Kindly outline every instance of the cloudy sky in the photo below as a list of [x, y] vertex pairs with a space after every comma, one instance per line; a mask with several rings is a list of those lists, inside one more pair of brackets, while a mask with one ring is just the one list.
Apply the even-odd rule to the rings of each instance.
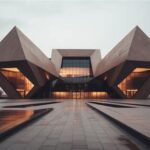
[[56, 48], [85, 48], [100, 49], [103, 57], [126, 35], [129, 31], [137, 25], [150, 37], [150, 0], [0, 0], [0, 39], [1, 41], [4, 37], [15, 25], [23, 31], [46, 55], [50, 57], [51, 55], [51, 49]]

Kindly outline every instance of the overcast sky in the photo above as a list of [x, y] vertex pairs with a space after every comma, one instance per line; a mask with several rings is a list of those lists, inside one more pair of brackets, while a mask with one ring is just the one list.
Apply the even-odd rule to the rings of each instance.
[[15, 26], [21, 29], [21, 31], [31, 39], [49, 58], [51, 55], [51, 49], [56, 48], [85, 48], [100, 49], [103, 57], [126, 35], [129, 31], [137, 25], [150, 37], [150, 0], [109, 0], [47, 0], [0, 0], [0, 40], [2, 40], [7, 33]]

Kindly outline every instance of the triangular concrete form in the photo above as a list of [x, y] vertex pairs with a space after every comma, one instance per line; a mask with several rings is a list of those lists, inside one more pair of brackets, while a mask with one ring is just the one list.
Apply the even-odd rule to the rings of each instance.
[[96, 75], [97, 76], [102, 74], [106, 72], [116, 66], [126, 61], [126, 60], [139, 61], [150, 61], [150, 40], [148, 36], [137, 26], [132, 30], [116, 45], [102, 60], [99, 64], [97, 68]]
[[136, 29], [134, 35], [134, 39], [133, 37], [132, 43], [130, 47], [130, 50], [128, 54], [127, 60], [138, 61], [150, 61], [150, 40], [148, 36], [137, 26], [135, 29]]
[[19, 39], [16, 27], [14, 27], [6, 36], [0, 43], [0, 62], [4, 62], [15, 61], [25, 60], [25, 56], [23, 51], [22, 46]]
[[39, 67], [44, 69], [42, 70], [46, 70], [48, 72], [53, 73], [51, 74], [56, 75], [56, 73], [54, 67], [51, 63], [49, 59], [47, 57], [33, 42], [27, 37], [17, 28], [18, 35], [23, 49], [26, 59], [35, 65], [39, 66]]
[[48, 72], [54, 75], [55, 76], [57, 76], [57, 73], [55, 68], [53, 64], [52, 63], [42, 51], [28, 38], [16, 27], [14, 27], [2, 41], [0, 44], [0, 51], [4, 51], [4, 54], [3, 52], [1, 56], [0, 54], [0, 61], [11, 61], [26, 60], [30, 62]]

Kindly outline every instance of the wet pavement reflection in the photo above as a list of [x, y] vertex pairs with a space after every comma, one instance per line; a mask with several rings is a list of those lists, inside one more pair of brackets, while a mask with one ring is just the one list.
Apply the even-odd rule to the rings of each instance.
[[42, 115], [49, 112], [52, 109], [43, 109], [35, 110], [30, 109], [26, 110], [0, 110], [0, 140], [5, 136], [9, 135], [9, 131], [11, 135], [12, 130], [17, 129], [17, 127], [21, 127], [22, 124], [22, 126], [26, 123], [27, 123], [33, 119]]
[[0, 133], [2, 133], [11, 128], [28, 120], [29, 119], [33, 116], [34, 112], [33, 110], [2, 110], [4, 111], [0, 111]]
[[[131, 136], [126, 132], [114, 124], [109, 120], [99, 114], [91, 109], [85, 104], [88, 101], [84, 100], [65, 100], [60, 103], [49, 105], [49, 107], [55, 109], [50, 113], [40, 119], [35, 123], [30, 125], [12, 136], [4, 141], [0, 145], [0, 150], [30, 150], [28, 149], [35, 150], [140, 150], [144, 150], [149, 149], [145, 145]], [[25, 119], [33, 115], [32, 112], [28, 112], [27, 114], [24, 112]], [[18, 121], [23, 115], [19, 114], [18, 117]], [[43, 108], [46, 106], [34, 106], [39, 108]], [[16, 112], [16, 114], [20, 112]]]

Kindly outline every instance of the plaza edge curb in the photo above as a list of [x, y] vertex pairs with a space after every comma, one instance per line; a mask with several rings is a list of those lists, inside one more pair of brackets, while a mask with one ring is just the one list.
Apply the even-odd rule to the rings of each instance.
[[99, 113], [116, 124], [123, 129], [133, 136], [137, 139], [143, 142], [145, 145], [150, 146], [150, 138], [141, 133], [134, 129], [130, 127], [116, 119], [107, 114], [100, 110], [89, 104], [89, 103], [90, 102], [86, 103], [90, 108]]

